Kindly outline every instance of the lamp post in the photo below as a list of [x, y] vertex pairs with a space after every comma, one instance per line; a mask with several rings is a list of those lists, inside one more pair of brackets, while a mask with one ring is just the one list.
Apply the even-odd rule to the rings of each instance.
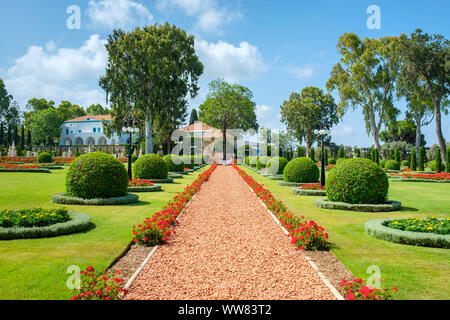
[[140, 120], [136, 119], [128, 118], [124, 120], [124, 127], [122, 128], [122, 132], [126, 134], [128, 133], [129, 135], [129, 142], [128, 163], [128, 168], [129, 180], [132, 180], [132, 134], [134, 133], [138, 133], [140, 130], [138, 125], [140, 121]]
[[55, 150], [55, 154], [54, 152], [55, 159], [57, 156], [57, 144], [58, 140], [56, 137], [54, 140]]
[[330, 134], [330, 131], [324, 130], [315, 130], [315, 134], [320, 136], [321, 138], [321, 171], [320, 184], [322, 187], [325, 186], [325, 165], [324, 160], [325, 162], [324, 155], [324, 137]]

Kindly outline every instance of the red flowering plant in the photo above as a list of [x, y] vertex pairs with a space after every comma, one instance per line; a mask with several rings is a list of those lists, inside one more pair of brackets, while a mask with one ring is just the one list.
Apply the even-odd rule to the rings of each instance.
[[267, 207], [278, 219], [282, 226], [288, 231], [291, 238], [291, 243], [302, 250], [322, 250], [327, 248], [327, 243], [328, 235], [323, 228], [313, 221], [306, 221], [303, 216], [300, 217], [293, 214], [288, 209], [284, 203], [275, 199], [271, 192], [258, 183], [250, 176], [246, 172], [235, 165], [232, 165], [238, 173]]
[[4, 156], [0, 157], [0, 163], [33, 163], [37, 162], [37, 158], [31, 157], [9, 157]]
[[55, 159], [54, 157], [53, 163], [54, 163], [68, 164], [72, 162], [77, 158], [73, 157], [69, 158], [60, 157], [56, 157]]
[[391, 289], [386, 288], [384, 289], [379, 289], [373, 288], [369, 286], [364, 285], [364, 281], [359, 278], [358, 279], [348, 280], [343, 279], [340, 284], [341, 286], [341, 292], [346, 300], [392, 300], [394, 295], [398, 290], [395, 286]]
[[10, 170], [17, 169], [25, 170], [30, 169], [38, 169], [41, 167], [38, 165], [23, 164], [5, 163], [0, 163], [0, 168], [5, 169], [12, 169]]
[[450, 180], [450, 173], [445, 172], [435, 173], [434, 174], [420, 173], [415, 174], [404, 172], [405, 173], [397, 174], [391, 174], [391, 176], [394, 176], [406, 179], [414, 179], [429, 180], [442, 181], [446, 180]]
[[208, 180], [210, 176], [217, 166], [217, 164], [213, 164], [209, 169], [199, 175], [197, 179], [192, 184], [187, 186], [184, 191], [179, 193], [164, 207], [162, 211], [156, 213], [151, 217], [146, 218], [141, 224], [133, 226], [132, 230], [134, 237], [134, 243], [146, 246], [154, 246], [168, 241], [169, 237], [172, 233], [176, 233], [173, 227], [176, 223], [176, 219], [183, 211], [189, 202], [198, 191], [203, 183]]
[[318, 190], [323, 191], [325, 190], [325, 186], [321, 186], [320, 183], [314, 183], [312, 184], [308, 184], [300, 186], [299, 189], [306, 190]]
[[120, 299], [121, 294], [125, 295], [129, 292], [121, 287], [124, 280], [120, 275], [120, 271], [110, 272], [103, 271], [102, 273], [98, 274], [95, 273], [95, 269], [90, 265], [85, 271], [80, 272], [80, 288], [75, 290], [76, 294], [69, 300], [116, 300]]
[[134, 178], [128, 182], [130, 187], [145, 186], [151, 186], [155, 185], [149, 180], [143, 179], [134, 179]]

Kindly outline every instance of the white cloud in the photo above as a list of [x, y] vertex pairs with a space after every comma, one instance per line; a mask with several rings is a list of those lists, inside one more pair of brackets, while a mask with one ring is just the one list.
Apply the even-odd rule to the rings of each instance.
[[5, 83], [9, 91], [19, 103], [23, 107], [27, 100], [34, 97], [50, 99], [55, 101], [66, 100], [85, 106], [95, 103], [105, 103], [104, 93], [95, 87], [89, 87], [86, 83], [96, 83], [105, 69], [107, 58], [107, 54], [105, 46], [107, 40], [101, 40], [98, 35], [93, 35], [79, 48], [61, 48], [57, 50], [50, 45], [46, 45], [46, 49], [39, 46], [31, 46], [25, 55], [15, 60], [15, 64], [6, 71]]
[[300, 67], [294, 67], [289, 69], [297, 78], [302, 79], [307, 79], [312, 78], [315, 74], [315, 70], [313, 66], [311, 65], [306, 65], [308, 66]]
[[356, 130], [352, 127], [341, 124], [338, 124], [338, 125], [332, 128], [331, 131], [331, 135], [337, 137], [348, 137], [353, 135], [355, 131]]
[[186, 15], [196, 18], [195, 28], [196, 28], [203, 32], [220, 34], [222, 27], [231, 23], [243, 17], [240, 12], [230, 12], [226, 7], [219, 7], [217, 1], [213, 0], [159, 0], [157, 6], [161, 10], [166, 10], [173, 7], [178, 8], [184, 11]]
[[198, 40], [195, 44], [198, 56], [205, 66], [205, 75], [208, 79], [223, 78], [227, 81], [234, 82], [250, 79], [256, 77], [259, 73], [267, 70], [267, 68], [264, 64], [261, 54], [257, 47], [252, 45], [247, 42], [241, 42], [238, 47], [224, 41], [220, 41], [217, 43], [210, 43], [205, 40]]
[[47, 42], [45, 46], [46, 50], [49, 51], [55, 51], [57, 47], [56, 43], [52, 40], [48, 42]]
[[92, 25], [95, 27], [101, 27], [110, 29], [115, 28], [121, 28], [126, 29], [135, 27], [139, 25], [152, 23], [153, 19], [153, 16], [145, 6], [139, 3], [129, 0], [98, 0], [100, 1], [90, 0], [89, 3], [89, 7], [86, 12], [91, 21]]
[[269, 114], [269, 111], [272, 109], [268, 106], [263, 104], [257, 104], [256, 107], [256, 114], [258, 119], [261, 120], [266, 118]]

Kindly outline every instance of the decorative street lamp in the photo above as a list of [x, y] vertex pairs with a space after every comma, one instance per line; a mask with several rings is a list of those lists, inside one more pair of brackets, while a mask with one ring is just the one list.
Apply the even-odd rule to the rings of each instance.
[[129, 180], [132, 180], [132, 134], [135, 133], [139, 133], [140, 129], [139, 128], [139, 124], [140, 120], [136, 119], [128, 118], [124, 120], [124, 127], [122, 128], [122, 132], [126, 134], [129, 133], [129, 142], [128, 163], [128, 168]]
[[314, 132], [315, 134], [320, 136], [321, 138], [321, 150], [322, 148], [321, 157], [321, 171], [320, 184], [322, 187], [325, 186], [325, 163], [324, 154], [324, 137], [330, 134], [330, 131], [321, 129], [323, 130], [315, 130]]

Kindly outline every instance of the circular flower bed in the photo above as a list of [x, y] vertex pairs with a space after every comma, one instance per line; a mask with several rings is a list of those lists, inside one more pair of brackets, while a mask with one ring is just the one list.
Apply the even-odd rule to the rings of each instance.
[[386, 226], [395, 229], [405, 231], [419, 232], [441, 234], [450, 234], [450, 218], [446, 219], [439, 219], [435, 217], [430, 218], [410, 218], [394, 219], [389, 221]]
[[153, 154], [149, 154], [141, 157], [135, 162], [133, 170], [134, 177], [140, 179], [151, 179], [152, 181], [155, 179], [167, 179], [169, 170], [167, 163], [162, 158], [157, 155]]
[[352, 204], [341, 202], [334, 202], [327, 199], [317, 199], [316, 202], [316, 206], [320, 208], [326, 209], [341, 210], [353, 211], [368, 212], [387, 212], [396, 211], [401, 209], [401, 202], [393, 201], [387, 201], [382, 204]]
[[162, 190], [161, 185], [157, 185], [153, 184], [150, 180], [140, 179], [132, 179], [129, 184], [128, 191], [131, 192], [151, 192], [160, 191]]
[[89, 228], [91, 224], [91, 219], [89, 215], [84, 213], [75, 213], [67, 211], [67, 209], [48, 209], [37, 208], [33, 209], [27, 209], [14, 211], [12, 210], [4, 210], [0, 211], [0, 240], [22, 239], [29, 238], [51, 237], [83, 231]]
[[113, 205], [125, 205], [134, 203], [138, 202], [139, 198], [138, 195], [132, 194], [131, 193], [124, 196], [118, 197], [102, 198], [86, 199], [75, 197], [71, 197], [64, 193], [59, 193], [61, 194], [56, 194], [52, 195], [52, 202], [57, 204], [80, 205], [106, 206]]
[[320, 185], [320, 183], [316, 183], [314, 184], [306, 184], [299, 187], [296, 187], [292, 189], [292, 193], [295, 195], [306, 196], [325, 196], [326, 194], [325, 187]]
[[443, 248], [450, 249], [450, 234], [439, 234], [427, 232], [404, 231], [404, 230], [388, 227], [396, 222], [403, 219], [377, 219], [375, 220], [371, 220], [365, 223], [365, 232], [371, 236], [378, 239], [401, 244], [419, 246]]
[[296, 158], [290, 161], [286, 166], [283, 173], [285, 182], [306, 183], [314, 183], [318, 181], [319, 177], [319, 169], [315, 163], [310, 158], [302, 157], [300, 158]]

